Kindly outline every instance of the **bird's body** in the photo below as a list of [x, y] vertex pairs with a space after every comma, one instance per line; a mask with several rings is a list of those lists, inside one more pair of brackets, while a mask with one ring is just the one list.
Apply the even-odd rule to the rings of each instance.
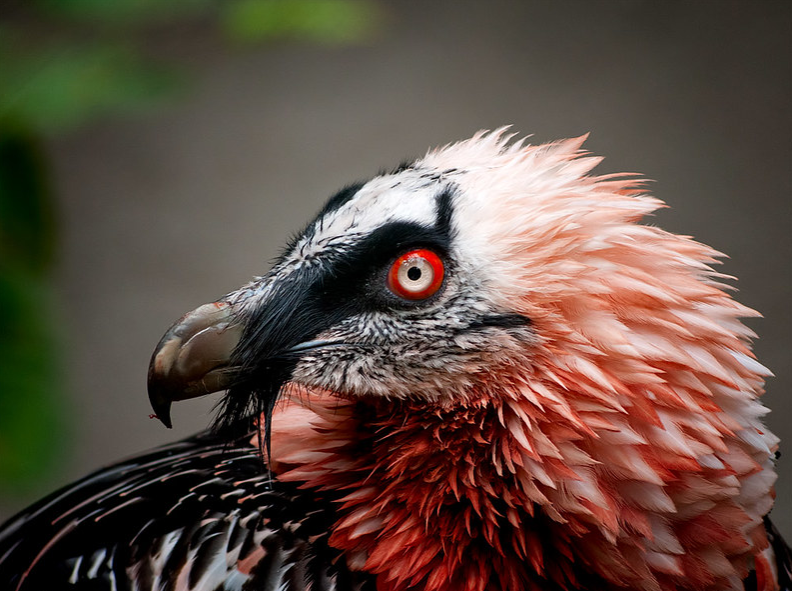
[[282, 589], [286, 591], [303, 591], [310, 576], [315, 590], [375, 589], [363, 584], [369, 576], [349, 572], [338, 552], [327, 545], [333, 520], [332, 495], [317, 494], [286, 483], [273, 487], [268, 473], [262, 470], [259, 449], [251, 443], [251, 433], [243, 429], [231, 436], [200, 435], [103, 469], [42, 500], [6, 524], [0, 544], [0, 588], [51, 591], [88, 589], [137, 590]]
[[171, 401], [228, 388], [215, 435], [203, 435], [99, 472], [30, 508], [0, 529], [0, 584], [13, 589], [362, 589], [385, 591], [625, 590], [652, 591], [776, 590], [790, 588], [790, 552], [766, 518], [773, 504], [775, 439], [759, 421], [766, 410], [757, 400], [769, 372], [754, 359], [740, 317], [756, 315], [727, 296], [721, 277], [710, 268], [718, 253], [689, 239], [635, 223], [661, 205], [625, 176], [590, 176], [599, 159], [581, 155], [582, 138], [540, 146], [510, 145], [501, 133], [481, 134], [338, 193], [291, 243], [268, 275], [182, 318], [164, 337], [151, 361], [150, 400], [166, 425]]

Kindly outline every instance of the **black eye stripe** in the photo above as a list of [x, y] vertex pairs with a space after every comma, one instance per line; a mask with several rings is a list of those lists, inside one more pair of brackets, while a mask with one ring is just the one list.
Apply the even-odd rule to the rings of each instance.
[[[279, 350], [309, 339], [346, 318], [366, 311], [388, 309], [396, 305], [406, 305], [383, 289], [388, 269], [398, 256], [411, 249], [428, 248], [444, 259], [447, 271], [452, 264], [447, 255], [450, 245], [453, 188], [447, 188], [436, 196], [437, 217], [434, 227], [411, 222], [392, 222], [381, 226], [353, 245], [336, 250], [331, 247], [320, 254], [316, 262], [288, 279], [265, 305], [252, 313], [245, 335], [237, 353], [237, 359], [244, 366], [256, 365], [276, 354]], [[353, 198], [362, 185], [350, 185], [332, 198], [307, 232], [314, 231], [313, 225], [321, 224], [321, 216], [336, 209]], [[408, 270], [408, 277], [415, 282], [422, 277], [422, 272], [418, 267]], [[260, 349], [260, 343], [271, 343], [267, 350]], [[281, 319], [277, 322], [268, 321], [274, 318]], [[415, 270], [420, 275], [414, 278]]]
[[[443, 259], [447, 259], [448, 237], [434, 228], [406, 222], [394, 222], [379, 228], [348, 250], [337, 253], [322, 266], [321, 277], [315, 281], [312, 289], [317, 302], [321, 302], [322, 307], [336, 311], [340, 308], [349, 309], [351, 314], [367, 310], [388, 307], [393, 303], [389, 295], [383, 292], [388, 270], [404, 252], [418, 248], [426, 248], [434, 252]], [[422, 275], [422, 271], [415, 266], [407, 271], [407, 278], [416, 282]], [[413, 276], [416, 271], [420, 277]]]
[[408, 250], [416, 248], [426, 248], [433, 251], [444, 260], [446, 265], [451, 265], [448, 255], [452, 238], [453, 195], [456, 187], [450, 184], [435, 196], [436, 220], [432, 227], [413, 222], [390, 222], [374, 230], [370, 234], [348, 248], [335, 252], [328, 252], [322, 268], [321, 292], [314, 291], [317, 300], [327, 307], [335, 309], [339, 307], [348, 308], [355, 302], [361, 307], [372, 306], [379, 308], [389, 303], [382, 300], [381, 287], [388, 268], [396, 258]]
[[519, 314], [508, 313], [506, 314], [499, 314], [484, 316], [479, 318], [468, 325], [467, 329], [475, 329], [487, 327], [516, 328], [514, 327], [526, 326], [531, 324], [530, 318]]

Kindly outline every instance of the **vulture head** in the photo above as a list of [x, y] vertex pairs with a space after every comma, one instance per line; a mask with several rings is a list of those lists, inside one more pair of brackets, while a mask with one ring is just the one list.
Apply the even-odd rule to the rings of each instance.
[[338, 192], [288, 245], [270, 271], [221, 299], [187, 314], [168, 331], [155, 352], [150, 369], [150, 398], [157, 415], [170, 426], [170, 402], [227, 389], [218, 420], [225, 425], [254, 414], [273, 441], [270, 460], [276, 479], [304, 482], [304, 486], [344, 491], [331, 543], [349, 553], [352, 566], [379, 574], [382, 588], [485, 590], [487, 580], [498, 580], [502, 588], [572, 589], [586, 578], [602, 589], [674, 590], [739, 589], [751, 569], [769, 581], [772, 575], [762, 520], [772, 506], [776, 439], [759, 422], [766, 410], [757, 400], [768, 372], [749, 351], [752, 332], [738, 320], [756, 313], [734, 301], [713, 265], [720, 253], [695, 241], [639, 222], [663, 204], [630, 175], [593, 175], [599, 159], [582, 152], [583, 137], [532, 147], [498, 130], [429, 152], [423, 158]]

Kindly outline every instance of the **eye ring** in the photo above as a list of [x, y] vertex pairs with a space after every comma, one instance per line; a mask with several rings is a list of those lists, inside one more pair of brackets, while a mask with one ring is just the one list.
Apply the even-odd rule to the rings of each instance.
[[401, 298], [414, 301], [427, 299], [436, 293], [442, 285], [444, 277], [444, 264], [438, 255], [429, 249], [414, 249], [402, 255], [394, 261], [388, 273], [387, 284], [390, 291]]

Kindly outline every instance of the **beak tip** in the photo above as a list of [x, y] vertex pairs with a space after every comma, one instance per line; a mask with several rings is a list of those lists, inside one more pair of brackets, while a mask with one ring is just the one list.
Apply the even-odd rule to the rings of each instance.
[[170, 327], [158, 344], [150, 360], [148, 375], [148, 391], [150, 403], [156, 417], [168, 428], [172, 428], [170, 412], [172, 402], [200, 396], [228, 388], [229, 382], [228, 364], [241, 336], [241, 326], [235, 322], [230, 306], [223, 301], [204, 305], [185, 315]]
[[157, 390], [152, 388], [150, 384], [149, 389], [149, 400], [154, 413], [153, 417], [159, 419], [166, 428], [171, 429], [172, 427], [172, 422], [170, 414], [171, 406], [172, 405], [170, 400], [160, 394]]
[[156, 414], [152, 416], [157, 419], [168, 429], [172, 429], [172, 423], [169, 417], [160, 414]]

